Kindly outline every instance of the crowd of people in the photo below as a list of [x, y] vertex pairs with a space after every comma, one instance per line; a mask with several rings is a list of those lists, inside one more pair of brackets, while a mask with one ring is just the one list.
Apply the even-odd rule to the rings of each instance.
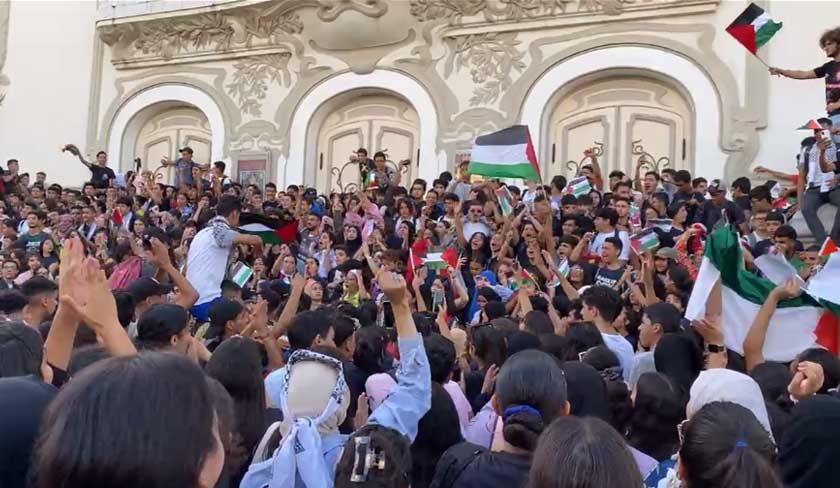
[[[45, 173], [25, 174], [17, 160], [9, 160], [0, 180], [3, 254], [0, 310], [0, 487], [445, 488], [831, 487], [840, 479], [840, 400], [835, 392], [840, 383], [836, 322], [787, 363], [764, 360], [762, 350], [777, 303], [801, 295], [803, 285], [822, 268], [821, 244], [840, 238], [840, 224], [825, 230], [815, 212], [840, 192], [831, 119], [819, 119], [822, 126], [801, 143], [795, 175], [756, 168], [776, 179], [756, 185], [748, 178], [709, 181], [683, 170], [636, 167], [634, 174], [602, 173], [596, 157], [581, 167], [573, 185], [563, 176], [519, 186], [470, 174], [467, 162], [431, 181], [402, 181], [407, 165], [388, 163], [386, 154], [357, 151], [361, 179], [352, 191], [324, 194], [316, 188], [242, 185], [227, 175], [224, 161], [200, 166], [186, 147], [175, 162], [175, 184], [164, 184], [147, 171], [114, 174], [103, 151], [89, 167], [92, 179], [80, 191], [49, 182]], [[723, 316], [723, 282], [715, 283], [700, 317], [685, 318], [709, 238], [724, 234], [737, 235], [735, 248], [745, 273], [769, 294], [743, 342], [733, 348]], [[801, 278], [773, 284], [754, 263], [767, 254], [783, 255]], [[788, 219], [801, 209], [816, 241], [803, 246]]]

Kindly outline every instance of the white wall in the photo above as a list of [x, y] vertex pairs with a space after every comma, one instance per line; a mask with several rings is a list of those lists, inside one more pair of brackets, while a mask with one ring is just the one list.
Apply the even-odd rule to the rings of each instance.
[[[755, 163], [776, 169], [793, 171], [795, 162], [793, 158], [798, 151], [800, 140], [810, 134], [795, 129], [811, 119], [825, 116], [825, 104], [824, 83], [823, 79], [803, 81], [771, 77], [768, 108], [768, 129], [761, 133], [761, 147]], [[784, 23], [782, 30], [776, 34], [765, 49], [765, 60], [769, 65], [789, 69], [812, 69], [828, 61], [817, 43], [823, 31], [840, 25], [840, 1], [771, 1], [768, 10], [771, 17]]]
[[7, 57], [3, 72], [12, 82], [6, 89], [6, 97], [0, 109], [0, 164], [5, 169], [6, 160], [14, 157], [21, 161], [21, 171], [33, 174], [42, 170], [48, 172], [48, 180], [68, 185], [79, 185], [91, 176], [76, 159], [60, 151], [60, 146], [72, 142], [83, 148], [85, 142], [93, 43], [95, 29], [96, 1], [40, 2], [16, 0], [11, 5]]

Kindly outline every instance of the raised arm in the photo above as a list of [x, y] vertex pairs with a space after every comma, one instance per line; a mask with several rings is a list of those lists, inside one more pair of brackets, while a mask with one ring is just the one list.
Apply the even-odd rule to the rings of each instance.
[[770, 67], [769, 71], [771, 75], [782, 76], [788, 78], [801, 80], [812, 79], [816, 79], [818, 76], [814, 70], [794, 70], [782, 69], [774, 67]]
[[591, 240], [594, 236], [594, 234], [590, 232], [586, 232], [582, 237], [570, 255], [568, 260], [575, 262], [581, 259], [581, 257], [584, 253], [588, 253]]
[[298, 274], [292, 279], [291, 288], [291, 293], [279, 317], [271, 331], [271, 335], [276, 339], [284, 335], [297, 311], [299, 306], [301, 297], [306, 284], [306, 280], [302, 275]]
[[418, 422], [428, 411], [431, 405], [431, 380], [430, 369], [422, 338], [417, 331], [410, 308], [407, 285], [402, 277], [394, 273], [386, 272], [379, 275], [379, 286], [391, 303], [397, 331], [400, 357], [400, 365], [396, 373], [397, 385], [368, 419], [368, 423], [377, 424], [394, 429], [413, 440], [417, 436]]
[[191, 308], [199, 298], [198, 293], [184, 275], [179, 272], [172, 263], [170, 259], [168, 250], [164, 244], [156, 238], [151, 238], [151, 260], [159, 269], [167, 274], [174, 285], [178, 287], [180, 293], [175, 301], [176, 304], [181, 306], [186, 309]]

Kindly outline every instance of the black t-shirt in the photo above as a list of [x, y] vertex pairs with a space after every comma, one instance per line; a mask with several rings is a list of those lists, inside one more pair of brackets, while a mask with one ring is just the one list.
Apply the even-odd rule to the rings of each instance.
[[114, 172], [111, 168], [97, 164], [91, 164], [89, 168], [91, 172], [91, 182], [95, 188], [100, 189], [106, 188], [109, 186], [109, 182], [116, 177]]
[[[437, 466], [431, 486], [438, 488], [470, 488], [501, 487], [518, 488], [526, 485], [531, 462], [531, 455], [520, 455], [504, 452], [491, 452], [482, 447], [465, 442], [451, 447], [442, 456]], [[469, 462], [465, 467], [464, 461]]]
[[606, 267], [601, 267], [595, 272], [594, 285], [606, 286], [614, 289], [615, 285], [620, 281], [625, 269], [623, 265], [621, 268], [613, 270]]
[[[825, 78], [825, 89], [826, 103], [831, 103], [840, 101], [840, 66], [837, 62], [832, 60], [819, 67], [814, 69], [814, 72], [818, 78]], [[829, 115], [835, 115], [840, 114], [840, 109], [837, 109], [829, 113]]]

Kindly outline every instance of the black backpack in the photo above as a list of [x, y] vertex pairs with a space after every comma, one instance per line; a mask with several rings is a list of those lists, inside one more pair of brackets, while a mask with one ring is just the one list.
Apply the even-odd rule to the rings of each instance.
[[487, 451], [486, 448], [467, 442], [463, 442], [453, 446], [446, 451], [439, 461], [434, 478], [429, 488], [450, 488], [454, 487], [460, 476], [469, 465], [481, 454]]

